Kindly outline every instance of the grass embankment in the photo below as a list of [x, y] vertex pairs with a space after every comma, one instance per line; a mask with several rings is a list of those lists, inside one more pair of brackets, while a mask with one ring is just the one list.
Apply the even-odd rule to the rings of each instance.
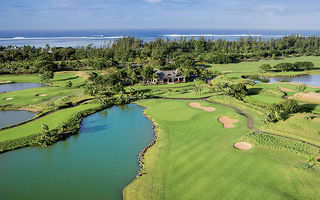
[[[205, 102], [200, 102], [202, 106], [217, 108], [216, 112], [206, 112], [200, 109], [188, 107], [188, 101], [168, 100], [143, 100], [138, 103], [148, 108], [144, 111], [156, 121], [159, 138], [155, 145], [147, 151], [144, 161], [146, 174], [133, 181], [124, 191], [125, 199], [291, 199], [314, 199], [318, 197], [317, 189], [320, 181], [317, 177], [320, 171], [318, 167], [306, 171], [304, 158], [294, 154], [283, 151], [267, 149], [256, 147], [249, 151], [241, 151], [234, 149], [232, 145], [251, 132], [246, 127], [247, 119], [231, 109], [218, 105]], [[225, 129], [217, 119], [224, 115], [240, 120], [233, 129]]]
[[[57, 129], [61, 123], [69, 123], [74, 126], [78, 126], [78, 124], [73, 124], [77, 119], [72, 118], [79, 114], [85, 117], [88, 113], [92, 113], [96, 110], [100, 109], [101, 105], [94, 103], [92, 104], [84, 104], [74, 107], [61, 110], [45, 116], [36, 120], [23, 125], [12, 128], [5, 130], [0, 131], [0, 152], [5, 151], [11, 150], [17, 148], [37, 144], [36, 137], [42, 134], [42, 124], [46, 124], [49, 126], [50, 130]], [[72, 128], [71, 126], [67, 128]]]
[[[309, 61], [314, 63], [316, 69], [320, 67], [320, 57], [312, 56], [304, 56], [302, 57], [296, 57], [279, 59], [273, 60], [275, 59], [264, 59], [257, 61], [249, 62], [245, 62], [226, 64], [211, 64], [209, 69], [214, 70], [216, 70], [222, 72], [254, 72], [256, 73], [260, 71], [259, 67], [263, 64], [269, 64], [273, 66], [277, 64], [286, 62], [291, 63], [302, 61]], [[297, 74], [316, 73], [320, 73], [320, 69], [316, 71], [302, 72], [292, 72], [276, 73], [278, 75], [282, 76], [286, 76], [294, 74], [297, 75]], [[275, 73], [266, 73], [265, 75], [268, 76], [275, 76]]]

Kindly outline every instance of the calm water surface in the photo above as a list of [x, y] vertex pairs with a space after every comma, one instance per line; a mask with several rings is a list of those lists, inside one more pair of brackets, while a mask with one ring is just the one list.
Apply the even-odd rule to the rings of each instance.
[[44, 85], [39, 83], [14, 83], [10, 84], [0, 84], [0, 93], [14, 91], [22, 90], [26, 89], [42, 87], [46, 85]]
[[320, 87], [320, 75], [312, 75], [308, 76], [304, 76], [291, 78], [286, 78], [276, 77], [268, 79], [271, 80], [268, 82], [272, 83], [281, 82], [279, 81], [295, 82], [305, 84], [311, 85], [318, 86]]
[[[32, 119], [36, 115], [32, 112], [26, 111], [0, 111], [0, 128], [6, 127], [8, 126]], [[1, 166], [1, 162], [0, 164]]]
[[22, 199], [26, 200], [49, 199], [64, 199], [68, 200], [79, 199], [92, 199], [96, 200], [103, 199], [108, 199], [113, 200], [122, 199], [122, 189], [134, 179], [138, 171], [137, 158], [140, 151], [151, 142], [154, 135], [151, 122], [143, 116], [142, 112], [143, 108], [136, 105], [128, 105], [121, 107], [114, 107], [92, 115], [84, 119], [79, 134], [49, 147], [43, 148], [39, 147], [22, 149], [11, 152], [0, 154], [0, 199], [11, 200]]

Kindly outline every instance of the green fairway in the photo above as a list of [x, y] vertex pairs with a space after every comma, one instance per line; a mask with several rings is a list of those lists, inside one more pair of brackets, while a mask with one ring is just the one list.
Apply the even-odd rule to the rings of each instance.
[[[80, 77], [75, 74], [76, 73], [69, 72], [65, 72], [67, 73], [55, 73], [54, 78], [51, 80], [49, 81], [53, 82], [53, 86], [65, 86], [66, 84], [66, 82], [71, 81], [73, 84], [73, 86], [78, 86], [83, 84], [84, 82], [84, 80]], [[9, 74], [11, 75], [0, 75], [0, 81], [4, 81], [21, 82], [31, 82], [40, 83], [41, 81], [41, 77], [36, 74], [27, 74], [15, 75]]]
[[250, 97], [254, 100], [258, 102], [264, 103], [267, 104], [278, 103], [282, 101], [283, 99], [280, 97], [271, 96], [260, 94], [256, 94], [258, 95], [251, 95]]
[[[234, 149], [232, 145], [251, 132], [246, 127], [247, 119], [229, 108], [205, 102], [200, 102], [202, 106], [216, 107], [217, 111], [209, 112], [187, 106], [189, 101], [167, 100], [145, 100], [138, 103], [148, 108], [146, 112], [156, 122], [159, 139], [155, 145], [145, 155], [145, 174], [134, 181], [124, 191], [125, 199], [317, 199], [318, 195], [317, 190], [320, 181], [317, 177], [320, 172], [320, 167], [309, 170], [304, 169], [305, 165], [305, 158], [283, 151], [265, 149], [257, 146], [248, 151], [241, 151]], [[225, 115], [239, 120], [234, 129], [225, 129], [217, 119]]]
[[[320, 57], [312, 56], [307, 56], [309, 57], [303, 56], [305, 57], [301, 57], [287, 58], [274, 60], [272, 59], [265, 59], [257, 61], [248, 62], [244, 62], [227, 64], [211, 64], [210, 70], [216, 70], [222, 72], [258, 72], [260, 71], [259, 67], [263, 64], [268, 64], [272, 65], [272, 66], [280, 63], [287, 62], [292, 63], [302, 61], [308, 61], [313, 62], [316, 68], [320, 68]], [[293, 72], [289, 72], [287, 73], [291, 73]], [[300, 73], [302, 72], [298, 72], [296, 73]]]
[[48, 115], [42, 118], [26, 124], [13, 128], [8, 129], [6, 130], [0, 131], [0, 142], [4, 142], [4, 141], [17, 139], [23, 137], [37, 134], [41, 134], [42, 129], [41, 124], [47, 124], [51, 130], [52, 129], [57, 128], [61, 122], [62, 123], [68, 121], [71, 117], [80, 112], [86, 110], [93, 108], [96, 108], [100, 105], [96, 104], [85, 104], [78, 106], [58, 111]]
[[[42, 87], [40, 88], [35, 88], [24, 90], [20, 90], [15, 92], [5, 93], [0, 94], [0, 105], [25, 105], [34, 104], [49, 100], [50, 99], [54, 97], [58, 97], [65, 96], [69, 95], [82, 94], [82, 91], [79, 89], [70, 89], [55, 87]], [[7, 98], [12, 98], [12, 100], [4, 100]], [[46, 95], [44, 96], [38, 96], [40, 95]]]

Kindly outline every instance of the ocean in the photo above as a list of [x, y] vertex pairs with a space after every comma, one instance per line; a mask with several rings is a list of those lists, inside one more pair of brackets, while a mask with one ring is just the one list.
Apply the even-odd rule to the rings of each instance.
[[0, 30], [0, 46], [9, 46], [7, 45], [21, 46], [28, 45], [38, 47], [44, 47], [47, 45], [59, 47], [69, 47], [86, 46], [90, 44], [94, 46], [99, 47], [116, 39], [129, 36], [133, 36], [141, 39], [146, 42], [152, 41], [158, 38], [168, 39], [173, 40], [182, 37], [189, 39], [193, 37], [197, 39], [201, 37], [209, 38], [214, 40], [219, 39], [224, 39], [232, 41], [242, 38], [249, 37], [260, 37], [266, 40], [274, 37], [275, 39], [294, 34], [305, 36], [320, 35], [320, 31], [294, 31], [296, 30], [288, 31], [266, 30], [216, 30], [194, 29], [138, 29], [140, 30], [120, 29], [117, 30], [113, 29], [111, 30], [78, 30], [74, 31], [60, 30], [40, 30], [42, 31], [32, 30], [8, 31]]

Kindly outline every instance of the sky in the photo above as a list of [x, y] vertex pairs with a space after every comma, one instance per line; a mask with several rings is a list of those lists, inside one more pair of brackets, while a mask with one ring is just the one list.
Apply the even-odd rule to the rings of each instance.
[[259, 30], [263, 29], [276, 30], [320, 30], [320, 0], [211, 0], [0, 0], [0, 30], [47, 30], [108, 29], [150, 29], [159, 28], [184, 29], [188, 28], [203, 29], [247, 29]]

